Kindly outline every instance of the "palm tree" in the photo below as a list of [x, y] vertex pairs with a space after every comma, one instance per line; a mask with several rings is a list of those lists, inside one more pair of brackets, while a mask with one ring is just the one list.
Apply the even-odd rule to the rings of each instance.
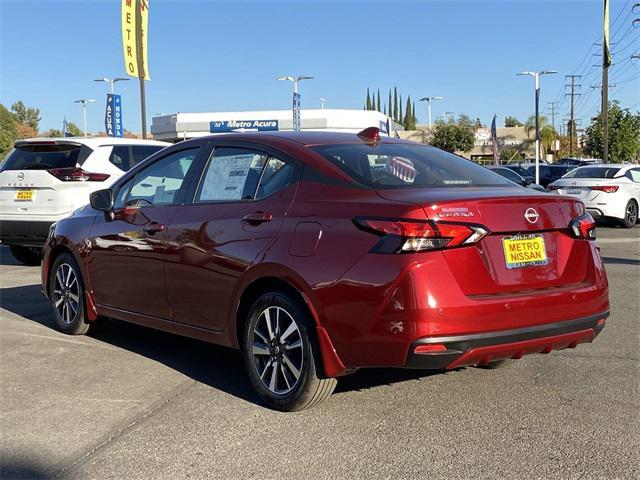
[[[539, 119], [540, 143], [542, 152], [546, 152], [552, 147], [553, 141], [557, 138], [557, 133], [552, 126], [548, 123], [548, 119], [544, 116], [540, 116]], [[535, 116], [530, 116], [525, 123], [524, 127], [526, 133], [529, 138], [528, 143], [530, 144], [535, 142]]]

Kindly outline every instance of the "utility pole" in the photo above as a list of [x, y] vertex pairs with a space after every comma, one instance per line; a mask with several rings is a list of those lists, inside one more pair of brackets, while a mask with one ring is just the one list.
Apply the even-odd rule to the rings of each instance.
[[612, 62], [612, 59], [609, 48], [609, 0], [604, 0], [603, 15], [602, 70], [601, 109], [603, 133], [603, 163], [608, 163], [608, 89], [609, 85], [608, 78], [608, 69]]
[[571, 80], [571, 84], [565, 84], [565, 88], [567, 87], [571, 87], [571, 92], [564, 95], [570, 97], [570, 116], [567, 129], [568, 129], [568, 134], [570, 138], [569, 147], [569, 154], [572, 158], [574, 151], [574, 138], [576, 130], [575, 125], [574, 111], [575, 97], [581, 95], [580, 93], [576, 93], [576, 88], [580, 88], [582, 86], [580, 84], [576, 84], [576, 80], [580, 80], [581, 76], [579, 75], [565, 75], [565, 81]]
[[555, 116], [558, 111], [560, 103], [561, 102], [548, 102], [549, 107], [551, 116], [552, 118], [552, 126], [555, 132]]

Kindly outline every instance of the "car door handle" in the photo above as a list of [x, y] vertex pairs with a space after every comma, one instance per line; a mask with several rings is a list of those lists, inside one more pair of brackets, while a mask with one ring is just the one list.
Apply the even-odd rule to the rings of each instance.
[[150, 235], [152, 235], [158, 232], [160, 232], [164, 230], [164, 225], [154, 221], [149, 224], [144, 226], [143, 229], [144, 232]]
[[245, 215], [242, 219], [243, 222], [248, 224], [257, 225], [266, 222], [270, 222], [273, 217], [272, 213], [264, 212], [260, 211]]

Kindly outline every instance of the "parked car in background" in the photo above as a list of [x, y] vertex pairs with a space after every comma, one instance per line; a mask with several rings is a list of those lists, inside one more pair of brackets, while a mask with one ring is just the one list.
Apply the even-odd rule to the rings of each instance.
[[100, 137], [82, 138], [71, 137], [67, 138], [36, 138], [17, 141], [13, 149], [0, 165], [0, 241], [8, 246], [16, 259], [28, 265], [40, 264], [40, 250], [45, 241], [52, 223], [68, 215], [75, 209], [89, 203], [89, 193], [107, 187], [140, 161], [170, 144], [164, 142], [124, 138]]
[[517, 174], [533, 183], [534, 181], [535, 183], [535, 177], [531, 175], [530, 174], [526, 168], [525, 168], [520, 164], [504, 164], [500, 166], [506, 168], [507, 168], [517, 173]]
[[528, 178], [525, 178], [521, 176], [512, 169], [510, 169], [504, 166], [488, 166], [487, 168], [509, 180], [519, 185], [539, 191], [546, 192], [546, 189], [540, 185], [533, 183], [533, 181]]
[[527, 354], [544, 353], [592, 341], [604, 327], [609, 308], [607, 278], [595, 241], [595, 223], [579, 200], [527, 190], [472, 162], [433, 147], [381, 136], [375, 127], [356, 134], [321, 132], [244, 132], [198, 138], [175, 144], [138, 165], [107, 189], [92, 192], [90, 205], [55, 223], [43, 251], [42, 283], [59, 329], [70, 334], [83, 334], [101, 316], [137, 323], [241, 350], [252, 387], [266, 404], [280, 410], [298, 410], [317, 405], [333, 393], [337, 377], [365, 367], [396, 367], [426, 369], [455, 369], [469, 364], [494, 368]]
[[579, 198], [586, 206], [588, 212], [596, 218], [612, 219], [626, 228], [632, 228], [638, 221], [638, 214], [640, 202], [640, 165], [603, 164], [599, 165], [578, 167], [561, 178], [549, 185], [549, 190], [561, 195], [567, 195]]
[[[563, 165], [547, 164], [540, 163], [539, 170], [540, 177], [539, 180], [539, 184], [546, 188], [549, 184], [565, 175], [567, 173], [576, 167]], [[535, 164], [523, 164], [531, 176], [535, 178], [536, 169]]]
[[603, 163], [600, 159], [594, 159], [572, 158], [563, 158], [556, 161], [553, 165], [574, 166], [572, 167], [591, 165]]

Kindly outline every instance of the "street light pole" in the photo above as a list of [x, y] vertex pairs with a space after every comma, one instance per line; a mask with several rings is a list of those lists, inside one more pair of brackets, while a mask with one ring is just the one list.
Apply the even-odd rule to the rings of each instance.
[[422, 101], [426, 101], [428, 106], [428, 123], [430, 129], [432, 126], [432, 115], [431, 104], [432, 100], [441, 100], [444, 98], [439, 96], [434, 96], [432, 97], [424, 97], [419, 100]]
[[313, 79], [315, 77], [309, 76], [282, 76], [276, 78], [276, 80], [291, 81], [293, 85], [293, 101], [292, 106], [293, 128], [294, 131], [299, 130], [301, 128], [299, 116], [299, 110], [298, 108], [299, 102], [298, 83], [303, 80]]
[[83, 117], [84, 135], [86, 138], [88, 136], [87, 131], [87, 121], [86, 108], [88, 103], [92, 103], [96, 101], [93, 99], [78, 99], [80, 100], [75, 100], [74, 103], [78, 103], [82, 104], [83, 113]]
[[114, 78], [112, 79], [104, 77], [104, 78], [95, 79], [94, 81], [97, 82], [104, 82], [109, 83], [110, 89], [110, 94], [114, 94], [114, 84], [119, 81], [126, 81], [130, 80], [129, 78], [119, 77]]
[[557, 71], [549, 70], [544, 70], [539, 72], [534, 72], [528, 71], [517, 73], [518, 76], [526, 75], [533, 76], [535, 81], [535, 166], [535, 173], [536, 183], [539, 184], [540, 174], [539, 176], [540, 156], [540, 143], [539, 120], [539, 108], [540, 86], [540, 76], [557, 73]]

